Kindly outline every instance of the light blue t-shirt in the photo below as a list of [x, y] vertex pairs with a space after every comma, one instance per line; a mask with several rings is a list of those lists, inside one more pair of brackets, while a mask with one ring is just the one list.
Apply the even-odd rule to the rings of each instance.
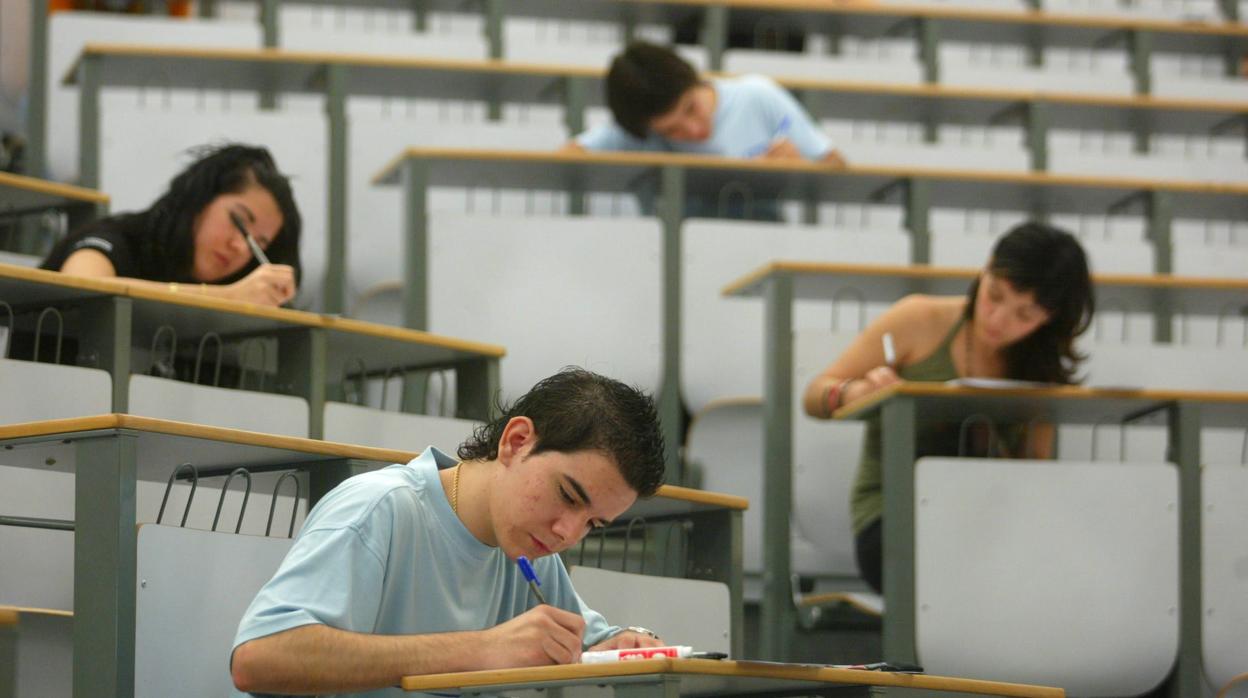
[[[487, 629], [526, 612], [535, 602], [518, 566], [500, 551], [477, 540], [452, 511], [437, 473], [457, 462], [431, 446], [411, 462], [352, 477], [331, 491], [314, 507], [274, 577], [262, 588], [245, 613], [233, 643], [235, 648], [247, 641], [305, 625], [317, 623], [349, 631], [374, 634], [423, 634]], [[533, 561], [547, 601], [555, 606], [581, 614], [586, 622], [585, 645], [593, 645], [621, 630], [587, 607], [575, 592], [560, 557], [551, 555]], [[390, 688], [356, 695], [378, 698], [415, 695]]]
[[782, 136], [792, 141], [805, 159], [820, 160], [832, 149], [831, 141], [819, 128], [793, 96], [769, 77], [761, 75], [746, 75], [738, 77], [713, 79], [710, 83], [718, 94], [710, 137], [702, 142], [671, 141], [651, 132], [646, 139], [635, 138], [613, 121], [580, 134], [575, 140], [589, 150], [624, 151], [655, 151], [693, 153], [748, 158], [763, 155], [777, 136]]

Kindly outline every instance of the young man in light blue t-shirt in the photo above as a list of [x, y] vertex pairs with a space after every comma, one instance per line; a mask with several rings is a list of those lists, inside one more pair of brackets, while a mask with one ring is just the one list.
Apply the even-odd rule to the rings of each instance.
[[841, 155], [793, 96], [769, 77], [758, 75], [702, 80], [689, 64], [668, 48], [636, 40], [613, 60], [605, 81], [606, 99], [614, 120], [578, 135], [567, 147], [572, 150], [639, 151], [668, 151], [745, 158], [802, 159], [844, 165]]
[[[431, 447], [412, 462], [349, 478], [315, 505], [279, 570], [256, 596], [240, 624], [231, 658], [231, 675], [238, 691], [265, 694], [346, 694], [366, 696], [403, 696], [396, 686], [402, 676], [578, 662], [583, 650], [655, 646], [662, 643], [645, 629], [614, 627], [580, 600], [557, 553], [576, 545], [591, 528], [608, 525], [640, 497], [653, 495], [663, 479], [663, 441], [651, 398], [618, 382], [580, 369], [567, 369], [541, 382], [459, 448], [459, 462]], [[548, 604], [536, 604], [514, 559], [522, 555], [532, 559]]]

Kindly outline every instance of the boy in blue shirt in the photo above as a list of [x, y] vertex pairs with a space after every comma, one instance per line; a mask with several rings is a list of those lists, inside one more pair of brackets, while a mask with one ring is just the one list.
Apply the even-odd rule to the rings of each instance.
[[604, 150], [667, 151], [747, 158], [805, 159], [843, 166], [844, 161], [828, 139], [793, 96], [767, 76], [757, 75], [702, 80], [691, 66], [670, 49], [636, 40], [613, 60], [606, 79], [606, 99], [615, 121], [579, 134], [567, 147], [571, 150]]
[[[580, 369], [567, 369], [542, 381], [458, 449], [459, 462], [431, 447], [411, 462], [349, 478], [316, 504], [277, 573], [260, 591], [241, 621], [231, 658], [231, 675], [239, 691], [269, 694], [404, 695], [395, 687], [402, 676], [578, 662], [583, 650], [657, 646], [661, 642], [645, 629], [615, 627], [580, 601], [557, 554], [577, 544], [590, 529], [610, 524], [641, 496], [652, 496], [663, 480], [663, 441], [651, 398], [618, 382]], [[532, 559], [549, 605], [536, 605], [514, 560], [522, 554]]]

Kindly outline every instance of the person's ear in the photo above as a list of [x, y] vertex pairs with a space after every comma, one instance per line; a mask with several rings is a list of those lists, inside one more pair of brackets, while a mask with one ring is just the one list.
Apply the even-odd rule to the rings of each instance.
[[536, 443], [537, 436], [532, 420], [524, 416], [518, 416], [510, 419], [505, 426], [501, 436], [498, 451], [499, 461], [506, 466], [523, 459], [531, 450]]

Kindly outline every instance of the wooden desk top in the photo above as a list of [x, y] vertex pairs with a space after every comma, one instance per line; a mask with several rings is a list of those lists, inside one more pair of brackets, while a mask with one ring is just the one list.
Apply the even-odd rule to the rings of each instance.
[[0, 606], [0, 626], [5, 625], [6, 617], [11, 619], [9, 624], [16, 624], [21, 615], [32, 615], [50, 617], [67, 618], [72, 619], [73, 615], [72, 611], [57, 609], [40, 608], [13, 606]]
[[[926, 180], [1074, 188], [1133, 191], [1167, 191], [1195, 194], [1248, 196], [1248, 184], [1195, 182], [1178, 180], [1159, 180], [1131, 177], [1102, 177], [1034, 172], [1012, 172], [947, 168], [850, 165], [842, 168], [818, 162], [747, 159], [677, 153], [623, 152], [580, 152], [421, 147], [410, 147], [392, 160], [372, 178], [373, 184], [394, 184], [398, 182], [400, 166], [407, 159], [433, 160], [459, 164], [459, 169], [440, 168], [435, 183], [450, 186], [482, 186], [481, 166], [489, 166], [494, 182], [487, 177], [485, 184], [530, 188], [563, 188], [571, 185], [567, 172], [535, 168], [533, 164], [582, 166], [575, 179], [586, 188], [599, 187], [591, 175], [608, 176], [583, 170], [590, 166], [599, 170], [611, 168], [653, 169], [671, 165], [696, 170], [742, 173], [831, 176], [839, 179], [866, 178], [889, 180], [912, 178]], [[603, 184], [611, 190], [629, 190], [635, 173]], [[525, 168], [527, 177], [504, 183], [500, 179], [517, 167]]]
[[108, 195], [98, 191], [66, 184], [4, 172], [0, 172], [0, 189], [9, 189], [42, 196], [51, 199], [59, 199], [69, 203], [108, 204], [110, 199]]
[[347, 458], [384, 463], [406, 463], [418, 454], [411, 452], [346, 444], [335, 442], [195, 424], [142, 416], [115, 413], [90, 416], [0, 425], [0, 442], [15, 441], [31, 441], [46, 437], [71, 437], [77, 434], [110, 430], [128, 430], [152, 434], [183, 437], [199, 440], [296, 452], [312, 456]]
[[[763, 293], [765, 281], [772, 277], [787, 274], [797, 277], [809, 277], [816, 281], [823, 279], [840, 282], [856, 278], [869, 279], [873, 278], [970, 282], [981, 270], [977, 268], [943, 267], [927, 265], [895, 265], [813, 262], [778, 260], [766, 264], [726, 285], [721, 292], [724, 296], [757, 296]], [[1168, 274], [1094, 274], [1092, 280], [1097, 286], [1151, 290], [1221, 291], [1248, 294], [1248, 279], [1188, 277]], [[815, 298], [827, 294], [814, 294]], [[801, 294], [805, 298], [812, 295]]]
[[[175, 454], [193, 445], [203, 455], [202, 462], [238, 463], [294, 462], [300, 459], [351, 459], [385, 464], [406, 463], [418, 456], [419, 452], [361, 446], [328, 441], [278, 435], [115, 413], [82, 417], [0, 425], [0, 442], [6, 450], [5, 464], [35, 467], [51, 466], [44, 450], [23, 447], [24, 444], [44, 443], [60, 454], [50, 458], [63, 463], [72, 460], [67, 448], [75, 435], [114, 430], [126, 430], [173, 438], [157, 440], [152, 446], [157, 455], [147, 459], [168, 465], [184, 461]], [[658, 516], [682, 514], [709, 509], [746, 510], [749, 500], [738, 496], [663, 484], [653, 498], [638, 501], [625, 516]], [[209, 454], [210, 446], [222, 446]], [[168, 477], [166, 469], [159, 479]]]
[[54, 272], [0, 263], [0, 289], [6, 280], [44, 284], [58, 290], [53, 295], [60, 299], [66, 290], [122, 296], [161, 305], [170, 310], [178, 308], [203, 310], [228, 315], [246, 324], [248, 320], [260, 320], [263, 324], [272, 323], [325, 329], [331, 332], [424, 346], [491, 357], [503, 357], [506, 352], [502, 346], [438, 335], [422, 331], [332, 316], [185, 293], [177, 293], [137, 286], [117, 279], [80, 277]]
[[399, 685], [407, 691], [429, 691], [459, 688], [506, 690], [536, 684], [568, 685], [593, 683], [603, 678], [667, 674], [679, 677], [681, 685], [679, 691], [682, 696], [720, 696], [772, 690], [812, 689], [829, 684], [864, 685], [936, 690], [1026, 698], [1064, 698], [1064, 690], [1057, 688], [936, 676], [841, 669], [819, 666], [762, 662], [685, 659], [650, 659], [645, 660], [589, 665], [579, 664], [534, 668], [524, 668], [404, 677]]
[[833, 413], [833, 419], [863, 419], [877, 412], [894, 396], [918, 397], [929, 411], [943, 419], [957, 421], [973, 414], [986, 413], [1007, 421], [1023, 421], [1035, 417], [1050, 417], [1060, 421], [1095, 424], [1113, 422], [1148, 409], [1178, 402], [1196, 403], [1202, 407], [1202, 424], [1208, 426], [1241, 425], [1248, 412], [1248, 393], [1234, 392], [1069, 386], [986, 388], [926, 382], [900, 382], [846, 405]]
[[[339, 65], [362, 69], [408, 71], [409, 75], [421, 72], [471, 74], [487, 78], [505, 78], [513, 81], [528, 77], [548, 80], [558, 78], [581, 78], [598, 81], [605, 78], [605, 67], [483, 59], [451, 59], [301, 51], [271, 48], [197, 48], [177, 46], [144, 46], [114, 43], [88, 43], [62, 78], [63, 85], [76, 85], [78, 65], [84, 56], [95, 55], [117, 59], [142, 61], [158, 59], [202, 63], [249, 63], [275, 70], [283, 67], [295, 69], [298, 75], [290, 77], [290, 86], [309, 90], [308, 73], [322, 66]], [[1157, 111], [1208, 112], [1219, 114], [1248, 113], [1248, 103], [1232, 100], [1142, 95], [1101, 95], [1001, 88], [924, 84], [911, 85], [871, 81], [837, 80], [781, 75], [775, 77], [778, 83], [793, 90], [965, 101], [969, 100], [1007, 103], [1020, 102], [1043, 102], [1063, 105]], [[443, 85], [447, 95], [470, 91], [462, 85]], [[705, 72], [706, 77], [729, 76], [731, 72]], [[232, 74], [233, 82], [246, 82], [246, 76]]]
[[206, 61], [241, 61], [259, 63], [313, 66], [330, 65], [429, 70], [433, 71], [491, 73], [508, 76], [535, 75], [554, 77], [580, 77], [600, 78], [605, 75], [605, 68], [511, 61], [409, 57], [397, 55], [360, 54], [333, 52], [319, 52], [272, 48], [221, 48], [141, 45], [100, 42], [88, 42], [62, 77], [62, 85], [76, 85], [77, 69], [84, 55], [142, 58], [175, 58]]
[[634, 0], [643, 3], [659, 2], [703, 6], [724, 5], [730, 8], [827, 14], [896, 17], [919, 17], [962, 21], [1113, 30], [1133, 30], [1226, 36], [1248, 36], [1248, 26], [1226, 21], [1190, 21], [1105, 15], [1062, 13], [1016, 9], [995, 9], [908, 4], [897, 2], [882, 3], [871, 0], [852, 0], [830, 3], [825, 0]]

